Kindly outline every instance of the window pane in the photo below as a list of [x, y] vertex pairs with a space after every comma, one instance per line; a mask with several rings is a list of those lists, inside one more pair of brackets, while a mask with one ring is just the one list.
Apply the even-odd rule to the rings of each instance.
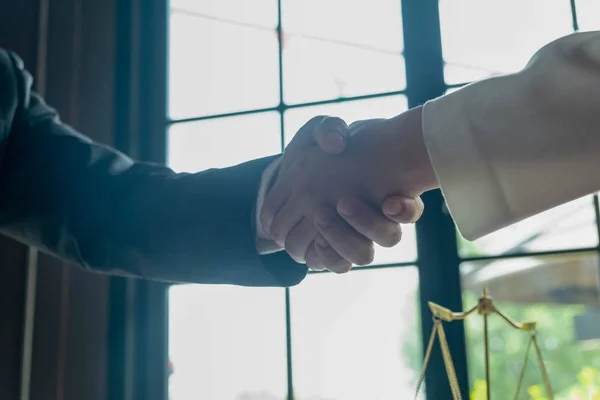
[[[403, 96], [389, 96], [365, 100], [344, 102], [317, 106], [296, 108], [286, 111], [284, 118], [284, 124], [286, 144], [290, 142], [295, 134], [308, 120], [317, 115], [331, 115], [341, 117], [349, 124], [358, 120], [377, 118], [389, 118], [408, 110], [407, 99]], [[414, 225], [403, 225], [403, 238], [400, 244], [392, 248], [384, 248], [376, 245], [375, 259], [373, 264], [386, 264], [400, 262], [410, 262], [416, 260], [416, 238]]]
[[253, 0], [250, 2], [246, 0], [204, 0], [200, 1], [194, 0], [170, 0], [170, 10], [187, 12], [215, 19], [222, 19], [232, 21], [238, 21], [243, 23], [256, 25], [274, 29], [277, 25], [277, 0]]
[[[464, 263], [461, 269], [465, 309], [475, 305], [483, 287], [487, 287], [499, 310], [518, 321], [536, 321], [538, 325], [538, 339], [556, 399], [588, 399], [587, 394], [598, 393], [600, 386], [600, 316], [597, 284], [598, 258], [596, 253], [591, 254], [513, 259], [490, 262]], [[491, 363], [492, 398], [511, 398], [515, 392], [529, 337], [527, 333], [518, 331], [508, 325], [498, 316], [492, 315], [490, 319], [489, 336]], [[472, 387], [484, 379], [483, 330], [481, 317], [475, 314], [466, 320], [469, 374]], [[536, 384], [543, 390], [542, 382], [535, 355], [533, 352], [530, 356], [521, 396], [526, 396], [525, 390]], [[591, 375], [591, 385], [586, 388], [585, 380]]]
[[597, 0], [576, 0], [576, 5], [578, 21], [580, 31], [600, 30], [600, 2]]
[[248, 288], [229, 286], [183, 285], [170, 288], [169, 329], [169, 352], [175, 370], [170, 380], [170, 400], [221, 399], [285, 399], [287, 390], [285, 299], [284, 290], [275, 288]]
[[548, 42], [572, 32], [571, 15], [569, 1], [525, 0], [440, 0], [439, 4], [444, 58], [446, 62], [445, 73], [446, 82], [451, 84], [473, 81], [501, 73], [514, 72], [523, 68], [536, 51]]
[[389, 118], [397, 115], [407, 110], [408, 106], [407, 100], [405, 96], [400, 95], [396, 96], [388, 96], [375, 98], [366, 100], [348, 101], [315, 106], [294, 108], [287, 110], [284, 116], [285, 142], [287, 145], [300, 128], [313, 117], [319, 115], [330, 115], [339, 117], [345, 120], [349, 124], [356, 121], [375, 118]]
[[278, 46], [276, 31], [271, 28], [263, 28], [200, 17], [173, 10], [170, 25], [169, 88], [169, 98], [170, 118], [177, 119], [275, 106], [279, 103]]
[[302, 285], [291, 289], [292, 346], [293, 352], [294, 394], [299, 399], [331, 399], [360, 400], [369, 399], [390, 400], [410, 398], [414, 396], [415, 383], [422, 360], [418, 303], [418, 270], [412, 267], [352, 272], [345, 275], [323, 274], [309, 275]]
[[402, 55], [403, 43], [400, 2], [396, 0], [377, 0], [373, 1], [355, 0], [306, 0], [300, 1], [282, 0], [282, 21], [284, 33], [284, 100], [289, 104], [391, 91], [404, 89], [406, 84], [404, 63]]
[[595, 215], [592, 197], [588, 196], [547, 211], [491, 234], [484, 237], [474, 242], [469, 242], [460, 238], [460, 252], [462, 256], [495, 255], [528, 252], [592, 247], [598, 245], [598, 237], [595, 219]]
[[273, 112], [225, 118], [212, 119], [203, 121], [176, 124], [170, 127], [168, 134], [168, 163], [170, 167], [179, 172], [196, 172], [211, 168], [223, 168], [261, 157], [279, 153], [281, 148], [280, 125], [279, 113]]

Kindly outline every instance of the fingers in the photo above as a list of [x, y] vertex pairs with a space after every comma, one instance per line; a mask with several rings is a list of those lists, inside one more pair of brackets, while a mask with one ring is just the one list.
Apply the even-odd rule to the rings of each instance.
[[[368, 265], [373, 261], [374, 255], [374, 249], [373, 242], [359, 233], [344, 221], [334, 210], [327, 207], [322, 207], [317, 212], [315, 216], [315, 225], [323, 237], [333, 250], [346, 260], [357, 265]], [[317, 240], [317, 251], [322, 250], [319, 245], [320, 240]]]
[[277, 215], [273, 218], [271, 223], [268, 228], [268, 233], [275, 242], [282, 247], [285, 247], [286, 239], [291, 231], [302, 221], [303, 217], [302, 213], [300, 211], [300, 207], [296, 199], [290, 198], [277, 213]]
[[313, 241], [310, 245], [306, 253], [305, 257], [305, 261], [308, 268], [317, 271], [321, 271], [326, 269], [323, 262], [319, 256], [316, 250], [315, 242]]
[[[324, 116], [319, 116], [313, 118], [302, 127], [285, 150], [279, 172], [280, 174], [288, 170], [293, 165], [296, 160], [300, 159], [305, 151], [315, 146], [315, 142], [324, 152], [335, 154], [342, 153], [345, 149], [348, 136], [348, 125], [341, 119], [336, 117]], [[269, 234], [269, 228], [273, 219], [287, 200], [293, 188], [294, 183], [291, 179], [282, 183], [278, 179], [275, 186], [269, 191], [262, 208], [260, 216], [261, 224], [265, 233]]]
[[402, 234], [400, 224], [389, 219], [379, 211], [377, 211], [357, 198], [351, 197], [341, 198], [337, 205], [338, 212], [347, 223], [359, 233], [363, 235], [367, 238], [384, 247], [392, 247], [400, 242]]
[[[349, 127], [341, 118], [326, 116], [319, 116], [313, 118], [302, 127], [285, 150], [279, 172], [280, 176], [291, 168], [302, 168], [294, 162], [300, 159], [306, 150], [314, 147], [316, 143], [323, 151], [333, 154], [339, 154], [345, 150]], [[273, 220], [287, 201], [294, 189], [294, 179], [289, 179], [282, 181], [278, 179], [273, 188], [270, 189], [260, 212], [260, 223], [265, 233], [274, 236], [270, 231]], [[283, 220], [279, 226], [280, 232], [275, 239], [279, 242], [285, 239], [281, 233], [294, 227], [289, 227], [290, 220]]]
[[332, 272], [340, 274], [348, 272], [352, 268], [352, 263], [343, 258], [339, 255], [337, 251], [332, 248], [323, 237], [317, 237], [313, 245], [315, 249], [317, 255], [324, 268]]
[[413, 223], [420, 219], [424, 210], [424, 205], [420, 197], [413, 199], [400, 196], [390, 196], [383, 202], [382, 209], [383, 213], [390, 219], [398, 223]]
[[315, 270], [322, 270], [326, 268], [339, 273], [347, 272], [351, 266], [349, 260], [359, 265], [369, 264], [372, 260], [374, 254], [370, 240], [384, 247], [392, 247], [400, 242], [402, 233], [399, 223], [412, 223], [419, 219], [423, 211], [423, 204], [420, 198], [411, 199], [400, 196], [393, 196], [385, 200], [389, 203], [386, 209], [395, 220], [393, 221], [357, 198], [349, 197], [340, 200], [337, 207], [339, 215], [344, 219], [347, 224], [326, 210], [319, 210], [316, 221], [317, 226], [323, 237], [318, 237], [306, 252], [305, 259], [308, 267]]
[[[312, 219], [304, 217], [292, 230], [285, 239], [285, 251], [297, 262], [302, 263], [306, 263], [309, 268], [318, 271], [326, 269], [340, 273], [346, 272], [351, 268], [351, 263], [338, 254], [324, 239], [318, 232]], [[274, 222], [272, 230], [277, 231], [277, 226]], [[341, 220], [337, 223], [344, 223]]]
[[318, 233], [313, 221], [309, 218], [303, 218], [290, 232], [285, 239], [285, 249], [290, 256], [297, 262], [301, 263], [305, 263], [307, 253]]
[[307, 251], [305, 258], [307, 267], [316, 271], [321, 271], [327, 269], [336, 273], [344, 273], [350, 271], [352, 264], [339, 255], [327, 242], [321, 235], [318, 235], [314, 242], [312, 242]]

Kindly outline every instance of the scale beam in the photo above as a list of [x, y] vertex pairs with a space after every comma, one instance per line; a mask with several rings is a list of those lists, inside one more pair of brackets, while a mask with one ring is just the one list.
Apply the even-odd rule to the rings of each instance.
[[464, 320], [476, 312], [483, 317], [484, 333], [485, 371], [487, 395], [487, 400], [491, 400], [491, 391], [489, 341], [488, 329], [489, 317], [493, 314], [497, 315], [509, 325], [516, 329], [530, 334], [530, 338], [525, 355], [525, 359], [517, 386], [515, 397], [517, 399], [524, 377], [527, 362], [530, 349], [534, 348], [548, 399], [553, 400], [553, 394], [545, 366], [542, 357], [541, 351], [537, 341], [536, 322], [531, 321], [519, 322], [515, 321], [497, 308], [492, 299], [485, 288], [477, 305], [465, 312], [456, 312], [432, 302], [428, 303], [434, 319], [434, 325], [427, 348], [421, 374], [418, 381], [415, 398], [417, 397], [423, 382], [435, 339], [439, 338], [441, 349], [450, 387], [454, 400], [463, 400], [459, 388], [455, 370], [442, 323]]

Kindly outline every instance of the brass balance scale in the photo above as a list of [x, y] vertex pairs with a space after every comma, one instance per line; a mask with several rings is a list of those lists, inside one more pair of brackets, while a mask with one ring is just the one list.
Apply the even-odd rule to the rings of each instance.
[[462, 400], [459, 386], [451, 355], [442, 322], [451, 322], [465, 319], [476, 312], [483, 316], [484, 332], [485, 371], [487, 399], [491, 400], [491, 387], [489, 365], [489, 352], [488, 319], [491, 314], [496, 314], [514, 328], [521, 331], [529, 333], [530, 338], [525, 352], [524, 361], [520, 374], [514, 398], [516, 400], [520, 393], [531, 348], [533, 346], [548, 400], [553, 400], [553, 395], [548, 376], [537, 339], [536, 322], [524, 322], [520, 323], [515, 321], [500, 311], [493, 302], [492, 298], [488, 296], [487, 289], [484, 289], [477, 305], [465, 312], [454, 312], [430, 301], [428, 304], [433, 316], [434, 324], [424, 359], [422, 371], [418, 380], [415, 398], [417, 397], [422, 385], [436, 336], [438, 336], [447, 375], [454, 400]]

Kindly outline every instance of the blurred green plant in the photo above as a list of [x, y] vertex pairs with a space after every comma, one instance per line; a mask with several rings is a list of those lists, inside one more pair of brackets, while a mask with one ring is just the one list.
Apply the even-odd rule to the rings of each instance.
[[[530, 304], [519, 303], [496, 303], [501, 310], [518, 321], [532, 320], [538, 322], [539, 331], [538, 339], [556, 400], [600, 400], [598, 393], [600, 385], [600, 350], [586, 350], [580, 346], [575, 337], [574, 316], [584, 313], [585, 307], [576, 305]], [[489, 329], [491, 359], [490, 368], [492, 383], [492, 398], [512, 398], [516, 389], [516, 385], [524, 360], [524, 355], [529, 337], [526, 333], [514, 329], [499, 318], [490, 318]], [[464, 321], [467, 338], [468, 367], [472, 390], [470, 394], [470, 400], [486, 400], [484, 360], [483, 325], [479, 316], [473, 316]], [[526, 369], [524, 386], [519, 399], [543, 400], [545, 395], [541, 377], [535, 356], [532, 351]], [[411, 330], [411, 336], [403, 343], [402, 354], [403, 361], [413, 369], [416, 377], [420, 371], [423, 358], [419, 322]], [[477, 303], [478, 296], [473, 293], [465, 292], [464, 297], [465, 308]], [[434, 351], [440, 351], [439, 346], [435, 345]]]

